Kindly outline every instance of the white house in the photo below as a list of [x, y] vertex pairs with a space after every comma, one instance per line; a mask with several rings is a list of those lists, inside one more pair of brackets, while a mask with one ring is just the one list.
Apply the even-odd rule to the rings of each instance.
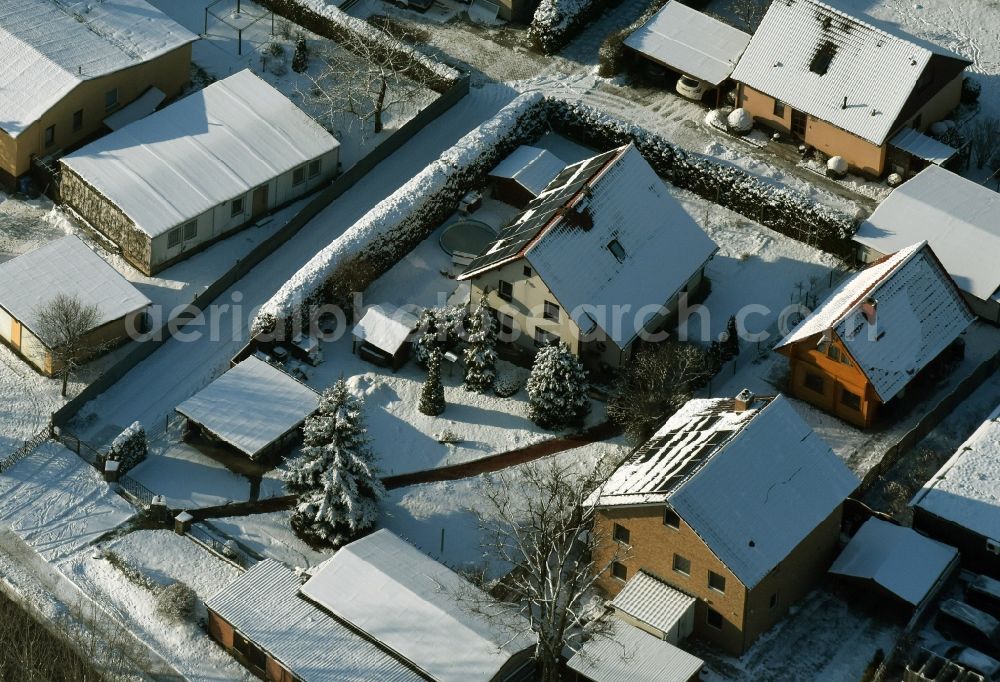
[[147, 117], [137, 120], [61, 159], [62, 179], [60, 188], [63, 200], [120, 247], [124, 256], [143, 273], [152, 274], [192, 254], [221, 237], [258, 220], [261, 216], [327, 183], [337, 173], [339, 141], [276, 90], [247, 69], [211, 85]]

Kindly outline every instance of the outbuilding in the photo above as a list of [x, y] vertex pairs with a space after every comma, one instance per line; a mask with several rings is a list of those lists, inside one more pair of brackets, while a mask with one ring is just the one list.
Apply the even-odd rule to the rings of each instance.
[[390, 304], [371, 305], [352, 331], [354, 339], [353, 347], [355, 352], [364, 359], [382, 366], [390, 366], [395, 372], [405, 363], [409, 356], [411, 343], [410, 337], [417, 325], [417, 320], [413, 315]]
[[126, 340], [131, 332], [140, 333], [146, 330], [146, 310], [151, 301], [77, 237], [70, 235], [49, 243], [35, 250], [0, 264], [0, 338], [42, 373], [49, 375], [60, 369], [52, 355], [53, 340], [46, 337], [39, 315], [48, 303], [61, 294], [74, 297], [84, 306], [97, 306], [98, 321], [80, 342], [87, 355], [98, 354]]
[[568, 661], [567, 666], [577, 682], [697, 682], [703, 665], [703, 661], [668, 642], [654, 637], [631, 625], [612, 617], [607, 625], [607, 631], [586, 641]]
[[189, 425], [211, 439], [223, 443], [253, 460], [279, 455], [290, 447], [299, 437], [299, 426], [318, 408], [320, 395], [283, 371], [252, 355], [236, 365], [206, 387], [176, 407], [176, 411], [188, 420]]
[[523, 145], [516, 149], [490, 172], [489, 178], [493, 183], [492, 196], [498, 200], [524, 210], [530, 201], [534, 200], [565, 167], [565, 163], [550, 151]]
[[145, 274], [153, 274], [201, 250], [214, 241], [259, 220], [262, 216], [327, 183], [337, 173], [339, 142], [286, 97], [247, 69], [143, 118], [133, 122], [61, 159], [62, 177], [60, 187], [62, 198], [95, 228], [117, 244], [126, 259]]

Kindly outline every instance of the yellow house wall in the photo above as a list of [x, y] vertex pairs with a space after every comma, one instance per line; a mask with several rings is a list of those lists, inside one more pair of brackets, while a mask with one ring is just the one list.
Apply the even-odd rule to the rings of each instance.
[[[870, 426], [874, 421], [880, 402], [867, 378], [852, 360], [850, 366], [832, 359], [815, 348], [816, 340], [809, 339], [781, 351], [790, 358], [790, 392], [796, 397], [812, 404], [850, 423], [864, 427]], [[806, 386], [805, 379], [809, 372], [822, 376], [824, 380], [824, 391], [819, 393]], [[860, 396], [860, 410], [855, 410], [843, 404], [841, 396], [844, 389]], [[831, 343], [846, 355], [847, 351], [840, 339], [834, 336]]]
[[[0, 130], [0, 167], [8, 181], [29, 171], [31, 155], [44, 155], [67, 150], [101, 130], [103, 121], [109, 114], [133, 101], [151, 86], [159, 87], [169, 99], [178, 96], [190, 78], [191, 44], [187, 44], [152, 60], [103, 76], [82, 82], [16, 138]], [[118, 108], [105, 110], [105, 94], [114, 88], [118, 89]], [[45, 148], [44, 133], [47, 127], [55, 125], [55, 142], [50, 146]], [[83, 109], [83, 127], [78, 131], [73, 131], [73, 113]]]

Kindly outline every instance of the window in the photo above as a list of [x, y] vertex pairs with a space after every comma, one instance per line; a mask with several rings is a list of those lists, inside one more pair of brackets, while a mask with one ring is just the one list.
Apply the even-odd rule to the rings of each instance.
[[818, 48], [812, 59], [809, 67], [810, 71], [819, 75], [826, 74], [835, 55], [837, 49], [835, 44], [829, 41], [824, 41]]
[[718, 630], [722, 630], [723, 624], [723, 620], [721, 614], [708, 606], [706, 616], [706, 621], [708, 625]]
[[678, 554], [673, 554], [673, 570], [686, 576], [689, 576], [691, 568], [690, 560]]
[[785, 104], [781, 101], [775, 98], [773, 108], [773, 115], [778, 116], [776, 117], [784, 118], [785, 114]]
[[74, 132], [81, 130], [83, 127], [83, 110], [81, 109], [73, 113], [73, 117], [72, 128]]
[[110, 110], [116, 108], [118, 105], [118, 100], [119, 94], [117, 88], [107, 91], [105, 95], [105, 106], [106, 110]]
[[302, 166], [297, 168], [293, 170], [293, 186], [301, 185], [305, 180], [306, 170], [306, 166]]
[[724, 577], [712, 571], [708, 571], [708, 587], [721, 593], [725, 593], [725, 587], [726, 581]]
[[839, 347], [831, 345], [828, 350], [827, 356], [831, 359], [839, 362], [841, 359], [841, 353]]
[[663, 523], [667, 526], [677, 530], [680, 530], [680, 518], [678, 514], [669, 507], [665, 509]]
[[624, 564], [616, 561], [612, 563], [611, 570], [613, 577], [621, 581], [626, 581], [627, 577], [627, 569]]
[[309, 167], [308, 175], [310, 179], [318, 177], [320, 175], [322, 168], [322, 159], [318, 159], [310, 162]]
[[511, 283], [503, 280], [500, 280], [498, 284], [498, 295], [501, 299], [509, 302], [513, 300], [513, 289]]
[[512, 316], [501, 313], [497, 314], [500, 330], [500, 334], [508, 338], [512, 337], [514, 329], [514, 321]]
[[198, 226], [197, 221], [191, 221], [184, 226], [184, 241], [194, 239], [198, 236], [197, 235]]
[[770, 596], [769, 601], [769, 609], [773, 609], [778, 606], [779, 600], [778, 593], [776, 592]]
[[543, 316], [545, 320], [559, 321], [559, 312], [560, 310], [558, 305], [549, 301], [545, 301], [544, 304]]
[[182, 240], [182, 228], [175, 228], [168, 233], [168, 248], [172, 248], [177, 246], [181, 244]]
[[860, 411], [861, 401], [860, 396], [845, 389], [841, 388], [840, 401], [842, 405], [856, 411]]
[[44, 146], [48, 147], [52, 146], [55, 142], [55, 125], [46, 128], [44, 132]]
[[231, 217], [235, 217], [244, 214], [244, 198], [240, 197], [231, 201]]
[[825, 380], [821, 375], [807, 371], [804, 376], [803, 385], [810, 390], [819, 394], [823, 394], [825, 390]]
[[791, 130], [794, 135], [800, 138], [804, 138], [808, 125], [808, 115], [802, 111], [793, 110], [791, 116]]
[[523, 276], [528, 278], [532, 277], [532, 270], [530, 266], [524, 266], [523, 269]]
[[555, 335], [543, 329], [535, 327], [534, 342], [537, 348], [554, 343], [557, 339]]
[[613, 239], [607, 246], [612, 254], [619, 262], [623, 262], [626, 257], [626, 253], [623, 247], [617, 239]]
[[626, 545], [630, 544], [630, 533], [628, 529], [615, 522], [613, 529], [613, 536], [615, 541]]

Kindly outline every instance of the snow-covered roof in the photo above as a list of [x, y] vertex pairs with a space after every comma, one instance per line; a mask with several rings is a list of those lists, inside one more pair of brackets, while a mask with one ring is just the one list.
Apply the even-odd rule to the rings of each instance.
[[255, 457], [268, 446], [301, 424], [318, 406], [320, 395], [282, 371], [251, 355], [175, 408], [178, 412], [205, 428], [213, 435], [251, 457]]
[[206, 601], [206, 606], [244, 635], [269, 653], [304, 682], [368, 682], [375, 680], [390, 682], [420, 682], [425, 678], [298, 595], [301, 580], [291, 569], [271, 558], [255, 565], [237, 579]]
[[665, 641], [657, 638], [625, 622], [612, 617], [607, 625], [607, 631], [593, 637], [583, 644], [574, 656], [567, 663], [568, 667], [595, 682], [687, 682], [696, 676], [704, 664], [702, 660]]
[[565, 168], [566, 164], [550, 151], [529, 146], [522, 145], [516, 149], [502, 161], [488, 175], [493, 178], [501, 178], [513, 180], [536, 196], [542, 192], [557, 175]]
[[884, 254], [892, 253], [918, 241], [926, 240], [959, 288], [982, 300], [996, 299], [1000, 293], [1000, 267], [996, 264], [1000, 250], [1000, 194], [945, 169], [931, 165], [891, 192], [859, 228], [853, 240]]
[[859, 482], [827, 444], [808, 426], [783, 396], [755, 399], [750, 408], [737, 412], [734, 399], [695, 399], [688, 402], [624, 463], [588, 501], [600, 507], [663, 504], [670, 506], [701, 538], [746, 587], [752, 588], [843, 502]]
[[[919, 44], [912, 38], [894, 35], [817, 0], [780, 0], [772, 3], [733, 72], [733, 79], [778, 99], [789, 105], [879, 145], [885, 142], [910, 99], [916, 92], [918, 82], [935, 54], [955, 60], [956, 76], [967, 61], [943, 49]], [[929, 99], [933, 92], [920, 95]]]
[[12, 137], [18, 136], [80, 83], [151, 60], [197, 39], [195, 35], [143, 0], [0, 0], [0, 102], [0, 127]]
[[[470, 600], [478, 590], [455, 572], [435, 561], [389, 531], [383, 529], [345, 546], [320, 566], [317, 572], [300, 588], [302, 594], [398, 655], [438, 682], [467, 682], [491, 680], [513, 655], [533, 646], [535, 638], [524, 635], [511, 640], [510, 634], [473, 610]], [[522, 626], [528, 632], [529, 625], [525, 619]]]
[[904, 128], [890, 140], [891, 145], [916, 157], [930, 162], [934, 164], [944, 164], [958, 153], [958, 150], [925, 134], [914, 128]]
[[896, 525], [877, 518], [870, 518], [859, 530], [838, 557], [830, 569], [830, 573], [873, 581], [908, 603], [917, 606], [923, 602], [952, 565], [958, 554], [957, 549], [926, 537], [909, 528]]
[[353, 336], [359, 340], [367, 342], [379, 349], [389, 353], [395, 355], [406, 341], [417, 325], [417, 319], [409, 313], [390, 304], [382, 304], [369, 306], [363, 316], [353, 329]]
[[624, 613], [665, 633], [669, 633], [690, 609], [694, 607], [695, 598], [683, 593], [650, 574], [640, 570], [631, 578], [611, 602], [611, 606], [618, 611]]
[[77, 237], [70, 235], [48, 243], [37, 249], [0, 264], [0, 306], [38, 336], [38, 312], [58, 294], [76, 296], [83, 305], [96, 305], [101, 313], [95, 328], [148, 306], [151, 302], [117, 271]]
[[[902, 249], [848, 278], [782, 341], [775, 348], [781, 348], [804, 341], [830, 330], [837, 335], [872, 385], [882, 402], [887, 402], [901, 391], [915, 375], [952, 343], [975, 320], [972, 312], [926, 242], [920, 242]], [[866, 301], [875, 302], [876, 311], [873, 323], [868, 322], [862, 309]]]
[[629, 35], [624, 41], [625, 45], [666, 66], [717, 86], [729, 77], [752, 36], [725, 23], [674, 0], [670, 1], [641, 27]]
[[62, 158], [62, 162], [115, 204], [146, 234], [152, 238], [307, 162], [338, 148], [337, 140], [277, 90], [246, 69], [217, 82], [146, 117], [132, 123]]
[[151, 87], [129, 104], [119, 109], [104, 119], [103, 123], [110, 129], [114, 131], [149, 115], [163, 102], [166, 96], [159, 88]]
[[930, 480], [926, 482], [910, 504], [933, 515], [1000, 543], [1000, 435], [1000, 404], [987, 420], [959, 447], [955, 453]]
[[567, 167], [471, 265], [458, 279], [467, 279], [524, 256], [566, 312], [574, 319], [585, 334], [599, 327], [621, 348], [628, 346], [655, 314], [656, 308], [669, 300], [714, 254], [718, 247], [673, 196], [632, 143]]

